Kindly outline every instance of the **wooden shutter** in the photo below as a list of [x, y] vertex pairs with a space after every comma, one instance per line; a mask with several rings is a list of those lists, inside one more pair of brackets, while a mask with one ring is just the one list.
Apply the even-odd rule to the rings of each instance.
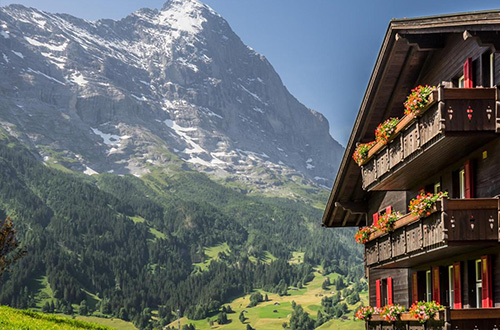
[[376, 280], [376, 306], [379, 308], [381, 308], [381, 280]]
[[432, 278], [433, 286], [432, 284], [433, 296], [433, 300], [439, 303], [441, 303], [440, 298], [440, 278], [439, 267], [433, 267], [432, 270]]
[[391, 206], [387, 206], [386, 209], [386, 214], [391, 214], [392, 212], [392, 206], [390, 205]]
[[482, 256], [481, 259], [482, 263], [481, 265], [482, 271], [481, 269], [482, 275], [482, 307], [484, 308], [493, 307], [492, 290], [491, 256]]
[[412, 273], [412, 302], [416, 302], [419, 300], [418, 297], [418, 279], [417, 272], [413, 272], [415, 273]]
[[468, 57], [464, 64], [464, 87], [467, 88], [473, 88], [472, 69], [472, 58]]
[[462, 304], [461, 297], [462, 299], [461, 290], [461, 275], [460, 262], [456, 262], [453, 266], [454, 285], [453, 290], [454, 290], [453, 295], [454, 304], [453, 308], [457, 309], [461, 309], [462, 308]]
[[474, 184], [473, 165], [471, 160], [467, 160], [464, 165], [464, 192], [465, 198], [473, 198], [474, 196], [474, 190], [473, 188]]
[[388, 277], [387, 280], [387, 298], [388, 304], [393, 304], [393, 279], [390, 277]]
[[373, 225], [376, 225], [378, 223], [379, 215], [378, 213], [374, 213], [373, 216]]

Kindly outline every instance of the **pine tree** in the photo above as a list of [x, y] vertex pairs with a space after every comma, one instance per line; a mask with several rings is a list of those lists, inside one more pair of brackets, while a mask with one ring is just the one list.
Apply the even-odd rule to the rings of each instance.
[[246, 318], [243, 312], [242, 311], [239, 315], [239, 319], [241, 323], [244, 323], [246, 319]]

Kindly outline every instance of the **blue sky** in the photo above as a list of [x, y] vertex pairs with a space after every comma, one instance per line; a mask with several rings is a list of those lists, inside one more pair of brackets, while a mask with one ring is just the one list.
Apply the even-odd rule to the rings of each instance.
[[[267, 57], [281, 77], [285, 85], [296, 98], [307, 106], [323, 113], [329, 119], [332, 136], [345, 146], [347, 141], [383, 38], [389, 22], [393, 18], [413, 17], [458, 12], [500, 8], [500, 4], [493, 1], [433, 0], [410, 1], [406, 0], [344, 0], [201, 0], [209, 5], [222, 15], [244, 42]], [[91, 20], [102, 18], [120, 19], [140, 7], [160, 8], [165, 1], [161, 0], [22, 0], [16, 1], [0, 0], [0, 5], [19, 3], [51, 12], [63, 12]]]

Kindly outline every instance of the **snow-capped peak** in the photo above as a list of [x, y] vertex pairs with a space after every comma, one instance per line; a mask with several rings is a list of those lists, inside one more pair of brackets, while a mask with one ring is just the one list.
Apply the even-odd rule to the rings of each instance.
[[206, 7], [197, 0], [169, 0], [163, 7], [159, 14], [157, 24], [162, 25], [170, 26], [170, 27], [179, 31], [184, 31], [190, 33], [196, 33], [202, 30], [202, 24], [208, 20], [203, 15], [202, 9]]
[[[0, 8], [0, 74], [1, 104], [10, 104], [9, 111], [0, 111], [0, 127], [8, 123], [24, 128], [43, 156], [54, 154], [47, 151], [47, 141], [56, 141], [51, 147], [64, 157], [64, 166], [84, 171], [89, 167], [100, 173], [107, 172], [140, 175], [147, 173], [151, 166], [170, 166], [171, 162], [184, 162], [191, 167], [222, 177], [235, 178], [244, 182], [254, 182], [264, 189], [275, 182], [274, 177], [302, 175], [312, 180], [316, 177], [328, 178], [335, 172], [341, 147], [329, 137], [327, 122], [293, 98], [265, 58], [243, 44], [223, 18], [198, 0], [170, 0], [160, 9], [141, 9], [121, 20], [86, 21], [69, 15], [53, 14], [15, 5]], [[84, 138], [67, 139], [70, 131], [72, 136]], [[262, 168], [269, 176], [264, 179]], [[332, 184], [328, 179], [320, 184]]]

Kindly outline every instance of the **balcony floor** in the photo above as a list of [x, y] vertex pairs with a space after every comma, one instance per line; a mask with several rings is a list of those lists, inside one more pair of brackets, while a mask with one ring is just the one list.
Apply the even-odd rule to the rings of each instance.
[[491, 132], [484, 132], [476, 133], [468, 132], [465, 134], [454, 134], [448, 133], [447, 135], [441, 134], [420, 149], [410, 158], [399, 164], [379, 178], [377, 181], [366, 187], [368, 191], [389, 190], [408, 190], [419, 184], [423, 178], [431, 177], [435, 173], [439, 172], [451, 164], [457, 161], [499, 136], [495, 133]]
[[498, 242], [486, 241], [469, 241], [464, 244], [463, 242], [452, 243], [438, 247], [428, 251], [424, 250], [408, 254], [395, 260], [386, 260], [370, 267], [375, 269], [378, 268], [413, 268], [431, 263], [437, 259], [446, 259], [461, 256], [467, 259], [467, 255], [475, 256], [477, 250], [498, 246]]

